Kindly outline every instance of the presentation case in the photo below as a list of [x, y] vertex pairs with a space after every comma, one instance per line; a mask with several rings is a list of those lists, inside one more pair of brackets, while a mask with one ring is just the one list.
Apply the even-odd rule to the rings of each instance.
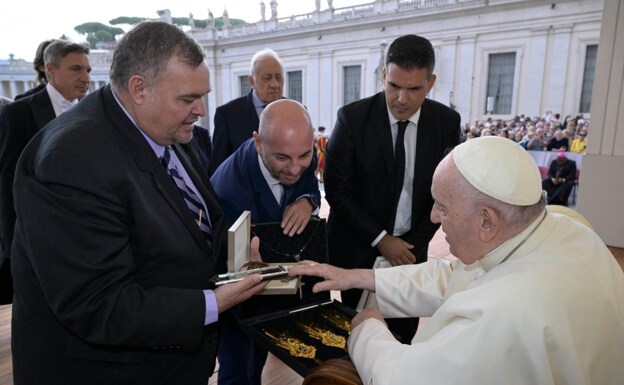
[[[276, 280], [271, 282], [264, 292], [239, 305], [240, 324], [243, 331], [298, 373], [304, 377], [313, 369], [330, 359], [349, 359], [346, 344], [349, 334], [351, 320], [356, 313], [353, 309], [331, 300], [329, 292], [312, 293], [312, 286], [322, 279], [313, 277], [304, 277], [289, 281]], [[260, 239], [260, 252], [263, 261], [270, 265], [291, 266], [302, 260], [311, 260], [321, 263], [327, 263], [328, 259], [326, 227], [326, 220], [313, 216], [302, 233], [291, 237], [284, 235], [280, 223], [264, 223], [252, 224], [250, 212], [245, 211], [228, 231], [228, 268], [230, 272], [239, 271], [249, 260], [249, 247], [251, 238], [257, 235]]]
[[349, 336], [350, 322], [357, 312], [337, 301], [328, 301], [286, 310], [280, 311], [241, 321], [241, 326], [244, 332], [252, 337], [254, 341], [263, 346], [300, 375], [304, 377], [314, 368], [331, 359], [342, 359], [349, 360], [346, 342]]
[[[263, 261], [273, 266], [277, 265], [288, 268], [301, 260], [312, 260], [322, 263], [326, 263], [328, 259], [326, 231], [326, 220], [314, 216], [301, 234], [296, 234], [291, 237], [284, 234], [280, 222], [252, 224], [250, 212], [245, 210], [228, 231], [228, 272], [238, 272], [249, 260], [249, 249], [251, 237], [258, 236], [260, 240], [260, 251]], [[318, 301], [329, 298], [328, 294], [319, 295], [311, 293], [311, 286], [319, 280], [312, 277], [273, 280], [260, 295], [292, 295], [299, 294], [299, 302], [288, 301], [284, 306], [291, 307], [314, 301]], [[267, 302], [258, 300], [255, 302]]]

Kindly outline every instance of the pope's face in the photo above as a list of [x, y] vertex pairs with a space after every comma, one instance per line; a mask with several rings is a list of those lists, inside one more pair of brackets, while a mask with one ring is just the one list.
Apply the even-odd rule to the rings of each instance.
[[188, 143], [192, 138], [193, 128], [199, 117], [206, 115], [206, 109], [202, 99], [210, 90], [210, 82], [208, 66], [205, 62], [194, 68], [174, 57], [170, 59], [169, 63], [165, 72], [155, 84], [146, 84], [141, 104], [136, 109], [136, 115], [137, 125], [158, 144], [165, 146], [175, 143]]
[[430, 218], [433, 223], [440, 223], [449, 245], [449, 252], [458, 258], [466, 265], [472, 264], [481, 257], [479, 250], [479, 215], [467, 203], [456, 182], [461, 175], [452, 161], [447, 156], [435, 171], [431, 189], [434, 200]]
[[396, 119], [401, 120], [406, 120], [416, 113], [423, 103], [428, 93], [435, 83], [436, 75], [428, 76], [427, 69], [421, 69], [415, 68], [411, 70], [406, 70], [393, 63], [389, 63], [385, 69], [383, 75], [384, 91], [388, 108]]

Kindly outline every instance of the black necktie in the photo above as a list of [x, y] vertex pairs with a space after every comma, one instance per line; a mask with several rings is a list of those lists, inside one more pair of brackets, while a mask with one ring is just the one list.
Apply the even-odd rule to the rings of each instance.
[[208, 219], [208, 214], [205, 209], [198, 196], [185, 183], [183, 178], [179, 173], [175, 166], [171, 161], [171, 148], [166, 146], [164, 154], [160, 159], [163, 165], [171, 177], [178, 190], [182, 196], [189, 209], [191, 214], [207, 242], [211, 245], [211, 230], [210, 223]]
[[397, 123], [398, 127], [398, 131], [396, 140], [395, 145], [395, 183], [397, 195], [397, 200], [403, 185], [405, 170], [405, 148], [404, 144], [405, 132], [408, 125], [410, 121], [400, 121]]

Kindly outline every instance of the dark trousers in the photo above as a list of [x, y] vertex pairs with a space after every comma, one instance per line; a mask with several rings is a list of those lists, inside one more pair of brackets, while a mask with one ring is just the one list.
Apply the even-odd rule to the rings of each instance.
[[13, 300], [13, 292], [14, 294], [13, 286], [13, 282], [10, 269], [10, 259], [5, 258], [0, 267], [0, 305], [11, 304]]
[[548, 204], [561, 205], [567, 206], [568, 198], [574, 185], [574, 181], [567, 181], [564, 183], [557, 185], [554, 184], [551, 179], [546, 179], [542, 181], [542, 188], [547, 194], [548, 200]]
[[261, 381], [262, 371], [268, 355], [268, 351], [263, 347], [254, 342], [251, 337], [242, 332], [240, 328], [237, 310], [231, 309], [220, 315], [221, 328], [218, 355], [219, 364], [218, 377], [218, 385], [261, 385]]
[[[404, 344], [410, 344], [416, 332], [420, 318], [387, 318], [385, 320], [388, 325], [390, 331], [393, 332], [399, 341]], [[357, 307], [363, 290], [352, 289], [345, 291], [341, 291], [341, 295], [342, 303], [354, 309]]]

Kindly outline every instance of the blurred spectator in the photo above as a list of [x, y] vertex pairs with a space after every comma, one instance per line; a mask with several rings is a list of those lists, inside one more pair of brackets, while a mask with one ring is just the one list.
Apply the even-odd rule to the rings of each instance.
[[21, 94], [18, 94], [13, 100], [17, 100], [35, 93], [41, 90], [46, 86], [47, 82], [47, 78], [45, 70], [44, 56], [44, 52], [48, 45], [54, 41], [54, 38], [49, 40], [45, 40], [40, 43], [36, 51], [35, 57], [33, 61], [33, 67], [37, 75], [35, 79], [35, 87]]
[[544, 132], [543, 128], [537, 128], [534, 134], [529, 139], [525, 148], [530, 151], [542, 151], [546, 149], [548, 143], [544, 139]]
[[547, 147], [547, 151], [553, 151], [564, 152], [569, 149], [569, 141], [567, 137], [565, 137], [563, 130], [556, 130], [554, 136], [548, 143]]
[[556, 158], [550, 164], [547, 178], [542, 181], [542, 189], [547, 192], [548, 204], [562, 205], [567, 206], [568, 197], [574, 185], [574, 182], [576, 178], [576, 162], [573, 160], [567, 159], [565, 152], [559, 152]]
[[325, 126], [319, 126], [318, 133], [314, 139], [314, 148], [316, 152], [317, 156], [317, 165], [315, 175], [320, 182], [324, 183], [325, 154], [326, 149], [328, 140], [327, 136], [325, 134]]
[[586, 137], [587, 133], [585, 131], [581, 131], [573, 141], [570, 150], [570, 152], [581, 153], [585, 153], [586, 151], [587, 142]]

